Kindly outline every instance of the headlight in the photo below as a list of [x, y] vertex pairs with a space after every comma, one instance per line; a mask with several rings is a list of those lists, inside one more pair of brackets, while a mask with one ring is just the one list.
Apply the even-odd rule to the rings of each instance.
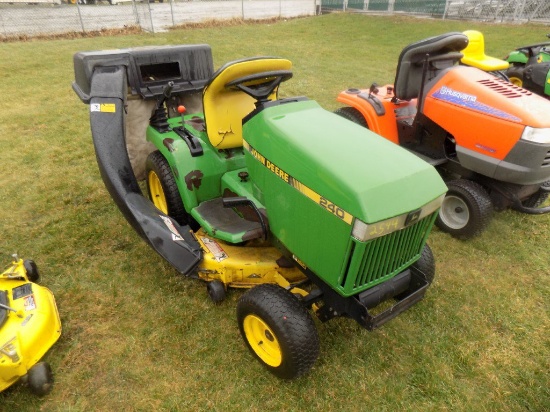
[[362, 221], [358, 219], [355, 219], [352, 231], [352, 236], [357, 239], [363, 241], [367, 239], [368, 227], [368, 225]]
[[534, 128], [526, 126], [522, 135], [520, 139], [541, 144], [550, 144], [550, 128]]
[[445, 196], [444, 194], [420, 208], [407, 213], [374, 223], [368, 224], [356, 218], [353, 225], [352, 232], [352, 236], [356, 239], [363, 242], [376, 238], [381, 237], [394, 232], [400, 230], [413, 224], [434, 212], [440, 207]]

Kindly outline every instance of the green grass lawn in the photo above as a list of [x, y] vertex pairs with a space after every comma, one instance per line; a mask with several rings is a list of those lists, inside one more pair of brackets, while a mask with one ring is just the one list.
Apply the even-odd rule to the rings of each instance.
[[238, 332], [234, 309], [241, 292], [233, 290], [219, 307], [211, 303], [202, 282], [181, 277], [135, 234], [109, 197], [98, 172], [89, 129], [88, 110], [70, 89], [73, 78], [72, 55], [78, 51], [168, 44], [207, 43], [212, 46], [216, 68], [230, 60], [257, 55], [276, 55], [293, 60], [294, 78], [282, 85], [282, 96], [308, 95], [330, 111], [338, 107], [335, 97], [342, 89], [392, 82], [400, 50], [411, 42], [448, 31], [474, 29], [485, 32], [487, 54], [501, 57], [519, 45], [544, 41], [548, 27], [531, 25], [487, 25], [480, 23], [337, 14], [269, 23], [183, 29], [163, 33], [60, 40], [0, 43], [0, 176], [1, 263], [8, 266], [12, 252], [37, 261], [42, 274], [42, 283], [55, 292], [64, 328], [61, 339], [46, 356], [54, 370], [56, 381], [54, 392], [40, 400], [19, 385], [0, 393], [0, 411], [344, 411], [541, 411], [550, 409], [550, 216], [529, 216], [510, 211], [498, 212], [485, 234], [469, 242], [458, 241], [435, 229], [429, 240], [437, 261], [437, 278], [423, 301], [374, 333], [361, 329], [353, 320], [339, 319], [317, 325], [321, 341], [321, 355], [310, 374], [295, 381], [281, 381], [269, 374], [249, 353]]

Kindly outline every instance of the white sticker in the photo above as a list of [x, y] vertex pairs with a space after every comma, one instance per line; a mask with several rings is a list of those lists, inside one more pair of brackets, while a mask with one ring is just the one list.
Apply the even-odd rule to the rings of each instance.
[[25, 311], [28, 311], [36, 309], [36, 305], [34, 297], [34, 295], [30, 295], [25, 297], [24, 298], [24, 303]]
[[202, 237], [201, 240], [210, 253], [212, 253], [213, 257], [216, 262], [220, 262], [228, 258], [227, 254], [226, 253], [217, 242], [211, 239], [206, 237]]
[[167, 217], [160, 215], [159, 215], [172, 234], [172, 240], [175, 241], [183, 241], [183, 238], [176, 228], [171, 220]]
[[106, 103], [100, 104], [94, 103], [96, 104], [90, 104], [90, 111], [93, 112], [114, 113], [116, 113], [116, 105], [113, 103]]

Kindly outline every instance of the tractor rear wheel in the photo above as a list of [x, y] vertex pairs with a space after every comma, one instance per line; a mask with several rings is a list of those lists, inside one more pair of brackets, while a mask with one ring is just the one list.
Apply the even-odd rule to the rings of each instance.
[[188, 219], [188, 215], [185, 210], [182, 201], [174, 176], [168, 162], [162, 154], [158, 151], [154, 151], [147, 157], [146, 164], [146, 181], [149, 196], [155, 207], [165, 214], [173, 218], [180, 224], [186, 224]]
[[491, 220], [493, 208], [489, 195], [483, 187], [477, 183], [469, 180], [460, 179], [447, 182], [448, 191], [444, 199], [437, 219], [436, 224], [441, 230], [450, 234], [454, 237], [464, 240], [469, 239], [478, 235], [485, 230]]
[[512, 66], [508, 69], [507, 69], [505, 73], [511, 83], [519, 87], [523, 87], [523, 75], [525, 68], [524, 66]]
[[241, 334], [247, 346], [258, 360], [271, 372], [279, 378], [292, 379], [308, 372], [315, 362], [319, 354], [319, 338], [312, 318], [307, 310], [292, 293], [277, 285], [269, 284], [262, 284], [251, 289], [240, 298], [237, 307], [237, 318]]
[[334, 113], [340, 116], [360, 125], [366, 128], [368, 128], [367, 122], [362, 114], [356, 109], [352, 107], [342, 107], [334, 111]]

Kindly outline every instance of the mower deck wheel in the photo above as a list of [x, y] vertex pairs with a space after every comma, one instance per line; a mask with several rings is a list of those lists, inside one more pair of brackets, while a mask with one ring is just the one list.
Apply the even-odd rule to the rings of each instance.
[[251, 289], [240, 298], [237, 307], [237, 318], [241, 334], [247, 346], [259, 361], [271, 372], [280, 378], [293, 379], [308, 372], [316, 361], [319, 353], [319, 338], [312, 318], [307, 310], [292, 293], [277, 285], [269, 284], [262, 284]]
[[25, 269], [27, 277], [31, 282], [38, 282], [40, 278], [40, 276], [37, 265], [36, 264], [33, 260], [24, 260], [23, 265]]
[[27, 374], [27, 383], [30, 389], [35, 395], [39, 396], [43, 396], [49, 393], [53, 386], [53, 374], [51, 368], [49, 364], [45, 362], [39, 362], [30, 369]]
[[362, 126], [368, 129], [368, 125], [363, 115], [356, 109], [352, 107], [341, 107], [334, 111], [334, 113], [342, 117]]
[[477, 183], [469, 180], [461, 179], [447, 182], [448, 191], [444, 199], [437, 219], [436, 224], [441, 230], [450, 234], [454, 237], [464, 240], [469, 239], [478, 235], [485, 230], [491, 220], [493, 209], [492, 203], [489, 195], [483, 187]]
[[186, 224], [188, 219], [188, 215], [184, 208], [174, 176], [168, 162], [158, 150], [148, 155], [146, 162], [146, 171], [147, 187], [150, 199], [153, 203], [160, 211], [169, 216], [174, 218], [179, 224]]
[[214, 303], [221, 303], [225, 299], [226, 295], [226, 291], [223, 282], [218, 280], [214, 280], [207, 283], [207, 291], [209, 296]]

